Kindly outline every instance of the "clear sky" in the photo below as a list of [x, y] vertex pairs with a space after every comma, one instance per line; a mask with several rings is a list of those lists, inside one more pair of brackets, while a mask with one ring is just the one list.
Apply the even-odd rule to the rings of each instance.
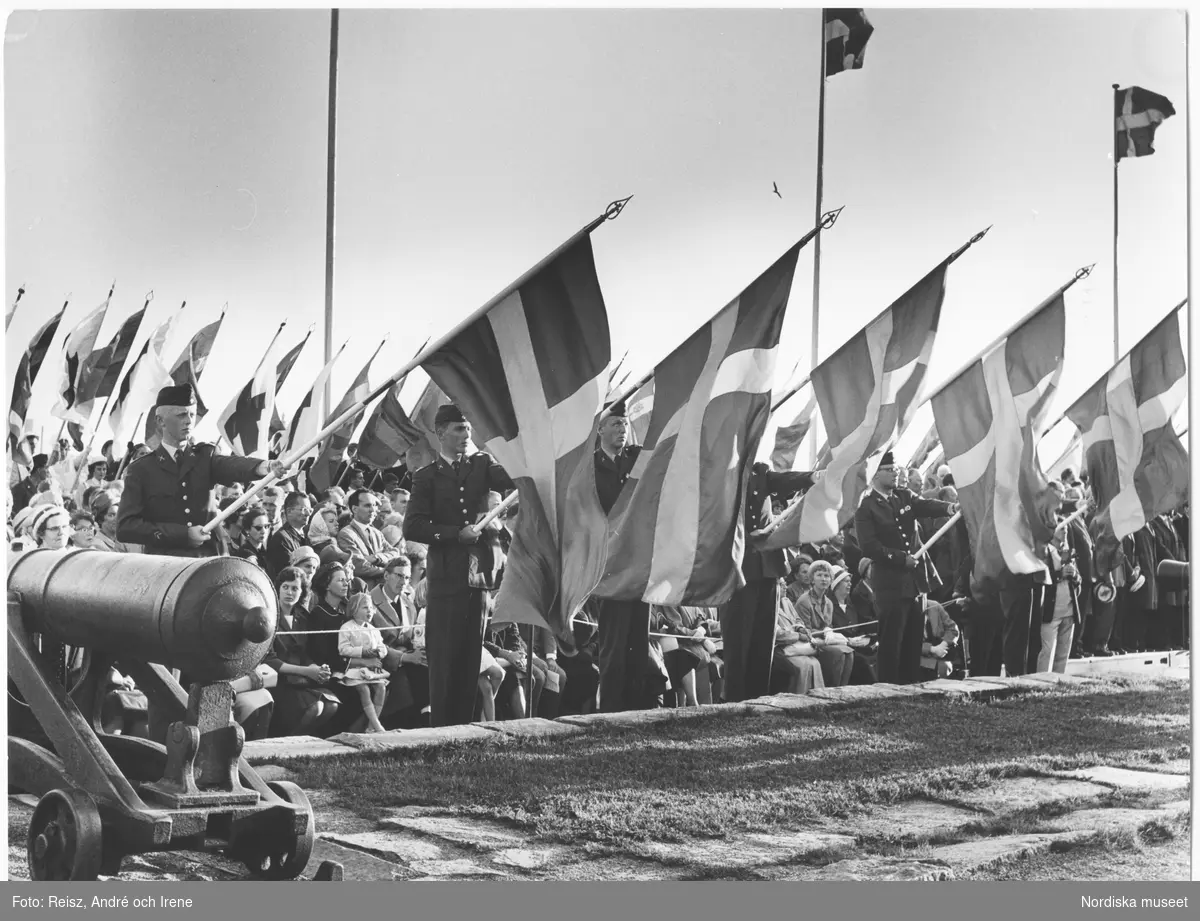
[[[375, 366], [375, 382], [496, 293], [617, 197], [636, 196], [624, 214], [593, 236], [617, 356], [629, 349], [628, 368], [645, 371], [734, 296], [813, 224], [820, 38], [819, 10], [791, 10], [342, 11], [338, 107], [335, 344], [352, 339], [334, 378], [335, 400], [385, 333], [391, 337]], [[1112, 364], [1112, 83], [1139, 85], [1171, 98], [1178, 114], [1158, 129], [1155, 156], [1121, 161], [1121, 339], [1123, 352], [1187, 294], [1185, 26], [1182, 11], [866, 9], [875, 28], [863, 69], [834, 76], [827, 83], [824, 202], [846, 210], [823, 244], [820, 352], [827, 355], [951, 251], [989, 223], [994, 229], [952, 268], [930, 379], [938, 382], [1087, 263], [1097, 269], [1068, 294], [1068, 345], [1060, 408]], [[25, 283], [26, 301], [5, 344], [10, 368], [41, 318], [72, 294], [63, 333], [118, 282], [104, 340], [153, 288], [152, 322], [188, 303], [171, 345], [176, 349], [228, 301], [231, 312], [201, 384], [206, 401], [220, 407], [243, 385], [282, 318], [288, 344], [323, 320], [329, 13], [309, 12], [48, 12], [12, 14], [5, 39], [6, 301]], [[802, 254], [785, 329], [780, 378], [809, 365], [812, 246]], [[280, 402], [290, 412], [320, 365], [320, 348], [309, 346]], [[30, 426], [57, 430], [44, 388], [37, 388]], [[409, 404], [425, 378], [417, 373], [404, 394]]]

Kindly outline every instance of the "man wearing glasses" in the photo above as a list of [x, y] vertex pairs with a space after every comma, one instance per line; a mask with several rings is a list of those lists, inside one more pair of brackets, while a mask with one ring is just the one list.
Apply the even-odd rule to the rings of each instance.
[[196, 419], [195, 392], [190, 385], [164, 387], [158, 394], [154, 411], [162, 442], [155, 451], [130, 464], [126, 473], [116, 533], [118, 541], [142, 544], [146, 553], [188, 557], [227, 555], [228, 549], [202, 528], [212, 515], [214, 485], [249, 482], [273, 472], [282, 477], [288, 471], [280, 462], [217, 454], [212, 443], [191, 444], [191, 435]]

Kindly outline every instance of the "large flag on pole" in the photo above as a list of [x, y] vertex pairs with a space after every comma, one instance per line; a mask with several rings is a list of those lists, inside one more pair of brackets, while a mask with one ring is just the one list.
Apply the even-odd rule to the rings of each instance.
[[862, 69], [866, 45], [874, 30], [863, 9], [824, 9], [823, 13], [825, 42], [825, 73], [827, 77], [849, 69]]
[[596, 492], [593, 447], [597, 422], [608, 387], [611, 354], [608, 318], [595, 267], [590, 234], [603, 218], [588, 226], [493, 303], [488, 310], [422, 363], [431, 380], [460, 407], [486, 451], [492, 454], [518, 487], [520, 507], [496, 607], [497, 620], [550, 626], [566, 645], [574, 646], [569, 622], [601, 576], [605, 548], [606, 520]]
[[817, 408], [815, 390], [794, 418], [791, 423], [779, 426], [775, 434], [774, 445], [770, 458], [772, 469], [776, 471], [790, 471], [795, 469], [800, 446], [811, 428], [813, 416]]
[[274, 402], [276, 365], [273, 354], [280, 333], [286, 324], [285, 320], [280, 326], [259, 363], [253, 376], [237, 394], [218, 418], [218, 427], [228, 440], [234, 451], [247, 456], [267, 452], [269, 435], [268, 429]]
[[1089, 479], [1098, 510], [1093, 526], [1097, 531], [1097, 542], [1111, 545], [1145, 526], [1156, 516], [1173, 510], [1188, 499], [1189, 462], [1187, 453], [1171, 422], [1187, 395], [1186, 363], [1180, 336], [1178, 311], [1173, 311], [1065, 412], [1067, 417], [1080, 430]]
[[56, 334], [66, 307], [65, 305], [43, 325], [33, 336], [28, 348], [18, 363], [9, 409], [9, 442], [15, 447], [20, 441], [32, 393], [32, 388], [51, 344]]
[[142, 307], [123, 322], [110, 342], [102, 349], [94, 351], [84, 362], [79, 375], [80, 382], [75, 401], [76, 410], [86, 421], [98, 401], [105, 401], [113, 395], [126, 364], [133, 342], [137, 335], [149, 304], [153, 297], [152, 291], [147, 296]]
[[139, 420], [152, 404], [158, 391], [171, 382], [171, 376], [163, 360], [162, 351], [172, 325], [178, 313], [170, 316], [156, 328], [146, 341], [129, 371], [122, 380], [109, 412], [109, 423], [112, 430], [114, 443], [119, 450], [137, 435], [136, 427]]
[[828, 458], [823, 475], [798, 503], [792, 505], [766, 541], [766, 548], [773, 549], [826, 540], [838, 533], [853, 517], [869, 481], [868, 468], [872, 458], [894, 444], [916, 408], [914, 401], [924, 380], [939, 320], [951, 256], [940, 264], [817, 367], [810, 376], [827, 434]]
[[91, 355], [115, 288], [115, 283], [106, 296], [106, 300], [86, 316], [67, 337], [63, 349], [63, 362], [56, 388], [57, 401], [51, 412], [58, 418], [84, 425], [88, 424], [91, 407], [84, 414], [77, 407], [83, 362]]
[[1118, 89], [1115, 94], [1116, 140], [1115, 149], [1117, 161], [1124, 158], [1151, 155], [1155, 152], [1153, 145], [1155, 131], [1160, 124], [1176, 113], [1171, 102], [1165, 97], [1136, 86], [1123, 89]]
[[[288, 429], [287, 439], [284, 453], [289, 453], [297, 447], [310, 441], [320, 433], [328, 415], [325, 400], [326, 383], [330, 377], [334, 365], [348, 344], [344, 342], [320, 371], [312, 385], [293, 414]], [[308, 457], [315, 457], [315, 453], [309, 453]]]
[[608, 563], [596, 593], [600, 597], [673, 605], [713, 606], [726, 602], [744, 582], [740, 569], [745, 545], [743, 506], [749, 473], [770, 414], [771, 392], [781, 328], [802, 243], [797, 243], [729, 304], [654, 369], [654, 403], [643, 447], [625, 486], [610, 514]]
[[1065, 341], [1065, 301], [1062, 289], [1032, 315], [933, 397], [932, 406], [975, 556], [973, 587], [985, 592], [1005, 573], [1036, 573], [1044, 570], [1043, 551], [1055, 528], [1054, 515], [1047, 502], [1048, 482], [1037, 459], [1035, 448], [1062, 370]]
[[203, 418], [207, 411], [200, 394], [199, 379], [204, 369], [217, 335], [223, 323], [226, 312], [224, 308], [217, 320], [203, 327], [193, 336], [188, 345], [171, 369], [171, 378], [176, 386], [190, 384], [196, 394], [197, 408], [197, 419]]
[[[326, 438], [316, 460], [308, 474], [317, 490], [324, 490], [336, 485], [335, 480], [338, 468], [346, 456], [346, 449], [363, 414], [361, 409]], [[370, 367], [386, 339], [380, 343], [365, 364], [351, 386], [326, 420], [327, 426], [352, 407], [364, 401], [370, 393], [369, 376]]]
[[286, 425], [279, 412], [278, 401], [278, 394], [284, 385], [302, 351], [311, 337], [314, 327], [310, 326], [308, 331], [303, 339], [283, 356], [276, 367], [276, 400], [273, 406], [270, 427], [270, 438], [275, 442], [286, 429]]

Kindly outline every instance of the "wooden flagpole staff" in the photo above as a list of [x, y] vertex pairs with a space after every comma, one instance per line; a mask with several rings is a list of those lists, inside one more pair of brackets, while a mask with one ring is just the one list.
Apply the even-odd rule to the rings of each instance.
[[[537, 274], [585, 235], [591, 232], [607, 221], [618, 217], [631, 197], [611, 202], [602, 214], [584, 227], [481, 307], [470, 314], [433, 343], [428, 345], [364, 398], [350, 407], [302, 445], [287, 453], [271, 465], [281, 472], [286, 472], [322, 441], [384, 394], [401, 378], [423, 363], [457, 336], [484, 316], [503, 299]], [[208, 534], [221, 523], [236, 513], [261, 491], [279, 480], [280, 476], [274, 470], [255, 483], [240, 497], [202, 527], [203, 533]]]

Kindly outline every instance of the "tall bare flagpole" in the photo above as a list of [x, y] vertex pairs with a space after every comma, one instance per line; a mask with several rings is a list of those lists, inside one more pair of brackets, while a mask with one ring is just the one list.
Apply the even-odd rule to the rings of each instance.
[[[820, 12], [819, 34], [820, 40], [820, 68], [816, 180], [815, 213], [814, 225], [820, 225], [822, 218], [824, 131], [826, 71], [826, 51], [824, 13], [823, 8]], [[814, 255], [810, 375], [818, 363], [821, 246], [821, 234], [814, 239]], [[816, 469], [819, 437], [816, 429], [820, 421], [814, 418], [810, 450], [811, 469]]]
[[[328, 106], [327, 185], [325, 300], [324, 355], [325, 365], [332, 359], [333, 320], [334, 227], [335, 223], [336, 133], [337, 69], [339, 21], [339, 9], [331, 9], [330, 57]], [[326, 378], [324, 395], [326, 412], [331, 405], [331, 379]]]
[[[1116, 129], [1114, 116], [1113, 175], [1113, 329], [1113, 359], [1114, 365], [1120, 360], [1119, 335], [1119, 322], [1118, 255], [1118, 172], [1119, 154], [1117, 146], [1119, 142], [1119, 133]], [[1114, 98], [1114, 113], [1119, 100], [1119, 84], [1113, 84]]]

